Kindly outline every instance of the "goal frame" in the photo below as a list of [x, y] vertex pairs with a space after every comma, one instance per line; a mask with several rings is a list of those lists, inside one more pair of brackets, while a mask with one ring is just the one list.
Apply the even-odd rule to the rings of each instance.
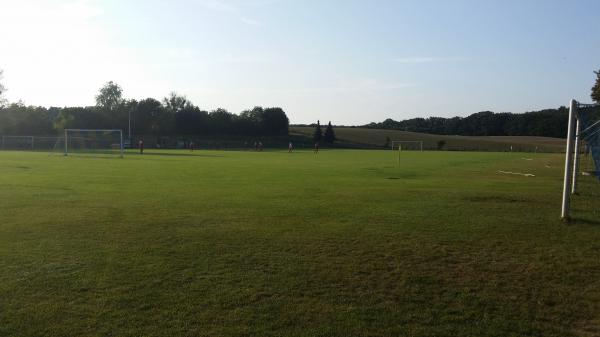
[[419, 146], [419, 151], [422, 152], [423, 152], [423, 141], [411, 140], [405, 141], [407, 140], [397, 140], [391, 142], [391, 148], [392, 150], [396, 149], [396, 148], [395, 144], [399, 144], [399, 146], [398, 150], [401, 151], [402, 151], [402, 146], [400, 146], [404, 143], [413, 144], [418, 144]]
[[[577, 102], [574, 98], [570, 102], [568, 122], [567, 139], [565, 158], [565, 163], [562, 200], [561, 213], [561, 218], [568, 221], [570, 218], [570, 196], [577, 193], [578, 174], [580, 163], [580, 149], [582, 138], [582, 134], [593, 128], [597, 128], [594, 133], [600, 132], [600, 121], [596, 122], [585, 130], [581, 130], [581, 117], [578, 112], [578, 108], [598, 107], [600, 104], [584, 104]], [[595, 169], [600, 171], [600, 168]]]
[[120, 129], [64, 129], [64, 156], [68, 156], [68, 133], [71, 132], [118, 132], [119, 134], [119, 142], [120, 140], [119, 147], [119, 157], [122, 158], [124, 157], [123, 131]]

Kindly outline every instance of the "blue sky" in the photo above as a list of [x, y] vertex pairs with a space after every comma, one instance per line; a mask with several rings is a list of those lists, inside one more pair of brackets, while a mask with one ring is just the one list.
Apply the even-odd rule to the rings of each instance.
[[330, 120], [336, 124], [362, 124], [387, 118], [402, 119], [420, 116], [463, 116], [483, 110], [520, 112], [566, 105], [571, 97], [587, 102], [594, 77], [592, 71], [600, 68], [600, 0], [566, 1], [489, 1], [483, 0], [414, 1], [212, 0], [158, 1], [0, 0], [0, 28], [4, 40], [0, 47], [0, 69], [4, 69], [4, 81], [10, 101], [22, 100], [27, 104], [48, 106], [92, 105], [99, 87], [110, 80], [120, 83], [127, 98], [163, 97], [172, 91], [185, 95], [203, 109], [225, 108], [236, 113], [256, 105], [283, 107], [294, 124]]

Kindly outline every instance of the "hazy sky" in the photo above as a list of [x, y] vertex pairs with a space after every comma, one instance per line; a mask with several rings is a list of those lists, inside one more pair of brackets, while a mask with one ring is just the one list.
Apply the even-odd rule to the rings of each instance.
[[122, 85], [126, 98], [165, 97], [171, 90], [185, 95], [201, 108], [209, 110], [222, 107], [236, 113], [256, 105], [283, 107], [293, 123], [313, 122], [318, 119], [339, 124], [360, 124], [387, 118], [402, 119], [420, 116], [463, 116], [483, 110], [519, 112], [566, 105], [571, 97], [587, 102], [594, 77], [592, 71], [600, 68], [600, 1], [532, 0], [507, 1], [465, 0], [414, 1], [300, 0], [208, 0], [137, 1], [0, 0], [0, 62], [9, 101], [22, 99], [26, 104], [48, 106], [94, 105], [94, 95], [105, 82], [112, 80]]

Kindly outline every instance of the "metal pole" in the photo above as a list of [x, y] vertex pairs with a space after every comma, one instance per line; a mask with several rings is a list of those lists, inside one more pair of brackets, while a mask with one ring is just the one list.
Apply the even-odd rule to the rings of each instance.
[[577, 107], [577, 103], [575, 100], [571, 100], [570, 105], [568, 125], [567, 140], [565, 159], [565, 167], [562, 202], [561, 219], [568, 220], [570, 216], [569, 212], [571, 184], [571, 171], [573, 164], [573, 142], [574, 124], [576, 111]]
[[124, 132], [120, 131], [120, 157], [123, 158], [123, 133]]
[[[128, 138], [129, 142], [131, 143], [131, 107], [128, 111]], [[130, 143], [130, 146], [132, 145]]]
[[576, 125], [576, 131], [574, 147], [574, 158], [572, 178], [571, 194], [575, 194], [577, 190], [577, 181], [579, 169], [579, 165], [580, 139], [580, 134], [581, 128], [579, 119], [576, 115], [577, 120]]
[[67, 129], [65, 129], [64, 138], [64, 148], [65, 152], [64, 155], [67, 156], [68, 154], [68, 142], [67, 133], [68, 133]]
[[33, 135], [32, 137], [31, 135], [31, 148], [33, 152], [34, 148], [34, 140], [35, 140]]

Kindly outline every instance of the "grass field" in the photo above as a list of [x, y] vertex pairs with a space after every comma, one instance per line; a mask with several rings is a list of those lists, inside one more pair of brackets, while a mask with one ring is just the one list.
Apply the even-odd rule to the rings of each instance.
[[[515, 136], [483, 136], [479, 137], [446, 135], [439, 135], [393, 130], [341, 127], [336, 127], [335, 130], [338, 141], [341, 145], [360, 147], [383, 147], [386, 143], [386, 138], [393, 140], [415, 140], [422, 141], [426, 149], [438, 150], [438, 141], [444, 141], [445, 143], [443, 150], [467, 151], [488, 151], [505, 152], [510, 151], [511, 147], [516, 151], [533, 152], [564, 152], [566, 143], [565, 139], [545, 137]], [[314, 127], [296, 127], [290, 127], [290, 133], [296, 135], [311, 139], [314, 131]]]
[[[400, 168], [392, 151], [333, 150], [320, 152], [271, 152], [165, 151], [115, 158], [49, 156], [43, 153], [0, 152], [0, 336], [599, 336], [600, 326], [600, 184], [590, 177], [581, 177], [581, 194], [573, 199], [574, 221], [568, 225], [559, 220], [563, 156], [556, 154], [437, 152], [403, 152]], [[500, 174], [498, 170], [531, 173], [536, 177]]]

